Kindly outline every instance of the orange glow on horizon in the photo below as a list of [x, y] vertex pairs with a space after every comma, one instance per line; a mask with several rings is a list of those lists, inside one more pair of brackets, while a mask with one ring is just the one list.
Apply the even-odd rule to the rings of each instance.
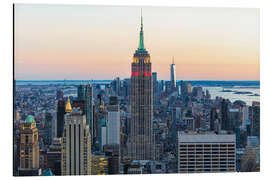
[[[140, 7], [81, 6], [77, 5], [32, 5], [23, 4], [15, 6], [15, 58], [14, 62], [15, 70], [15, 79], [22, 80], [49, 79], [99, 79], [130, 78], [133, 55], [139, 44], [140, 12]], [[170, 65], [174, 56], [177, 80], [260, 80], [259, 39], [259, 9], [221, 8], [166, 8], [144, 7], [144, 44], [151, 57], [152, 72], [157, 72], [158, 80], [170, 78]]]

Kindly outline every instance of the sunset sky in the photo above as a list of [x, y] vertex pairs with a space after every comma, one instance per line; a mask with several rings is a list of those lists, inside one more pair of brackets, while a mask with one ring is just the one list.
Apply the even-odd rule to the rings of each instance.
[[[105, 79], [109, 80], [119, 76], [121, 79], [130, 77], [132, 57], [139, 44], [140, 16], [141, 7], [72, 5], [43, 5], [15, 4], [15, 42], [14, 46], [15, 50], [14, 64], [16, 80], [60, 80], [64, 79], [77, 80], [85, 80], [89, 79], [100, 80]], [[143, 11], [144, 37], [145, 46], [151, 57], [152, 71], [158, 73], [158, 79], [168, 80], [170, 76], [170, 66], [173, 55], [176, 66], [177, 80], [259, 80], [260, 76], [259, 47], [259, 9], [221, 8], [191, 8], [169, 7], [142, 7]]]

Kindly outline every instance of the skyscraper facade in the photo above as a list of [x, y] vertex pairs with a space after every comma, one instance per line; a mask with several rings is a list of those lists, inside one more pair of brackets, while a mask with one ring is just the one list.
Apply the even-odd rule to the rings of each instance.
[[57, 136], [58, 138], [62, 137], [62, 134], [64, 125], [64, 121], [65, 107], [65, 101], [63, 100], [58, 100], [57, 105], [57, 122], [56, 124], [57, 128], [56, 126], [57, 131], [56, 134], [57, 132]]
[[64, 95], [63, 91], [59, 90], [57, 90], [57, 92], [56, 96], [57, 100], [63, 100]]
[[218, 134], [212, 133], [214, 134], [209, 133], [203, 134], [192, 133], [188, 134], [183, 132], [178, 132], [178, 173], [198, 173], [209, 172], [232, 172], [236, 171], [236, 139], [235, 134]]
[[83, 85], [79, 85], [77, 88], [77, 99], [79, 100], [83, 100], [84, 98], [84, 86]]
[[228, 104], [227, 100], [223, 99], [221, 103], [221, 129], [224, 130], [230, 130], [229, 127], [230, 126], [229, 119], [229, 111]]
[[26, 176], [40, 175], [39, 170], [39, 147], [38, 136], [39, 138], [38, 132], [38, 128], [36, 127], [36, 123], [33, 116], [29, 115], [25, 120], [21, 128], [20, 137], [20, 158], [19, 175]]
[[47, 144], [47, 146], [51, 145], [53, 136], [52, 135], [52, 121], [53, 117], [52, 117], [51, 113], [46, 113], [45, 116], [45, 133], [44, 142], [46, 146]]
[[252, 135], [255, 136], [260, 137], [260, 105], [254, 104], [252, 106], [252, 120], [251, 124], [252, 128]]
[[61, 144], [62, 139], [60, 138], [54, 138], [51, 145], [49, 147], [47, 151], [48, 167], [53, 173], [53, 174], [57, 175], [61, 175]]
[[120, 109], [117, 97], [116, 96], [112, 96], [111, 95], [109, 104], [107, 107], [108, 114], [107, 131], [107, 144], [120, 144]]
[[107, 175], [108, 173], [108, 159], [104, 153], [97, 152], [93, 154], [92, 159], [91, 171], [92, 175]]
[[210, 131], [214, 131], [215, 129], [215, 123], [218, 118], [218, 114], [217, 109], [218, 108], [212, 107], [210, 111]]
[[133, 59], [131, 66], [131, 90], [130, 101], [131, 111], [130, 128], [130, 132], [128, 146], [128, 155], [130, 159], [143, 160], [149, 160], [153, 159], [154, 154], [152, 148], [153, 148], [152, 137], [153, 106], [153, 83], [150, 56], [146, 50], [144, 46], [143, 30], [143, 26], [142, 17], [141, 18], [141, 23], [140, 38], [139, 47], [134, 54]]
[[171, 90], [174, 90], [176, 87], [176, 68], [175, 70], [176, 67], [174, 63], [174, 59], [173, 57], [173, 61], [171, 65], [170, 72], [170, 76], [171, 86]]
[[246, 131], [247, 121], [248, 123], [249, 119], [248, 114], [249, 116], [248, 106], [244, 105], [242, 108], [242, 116], [241, 129]]
[[154, 105], [157, 105], [159, 100], [159, 91], [158, 87], [159, 89], [157, 78], [157, 72], [152, 72], [153, 82], [153, 99], [154, 97], [153, 101]]
[[108, 159], [108, 174], [119, 174], [120, 172], [120, 145], [118, 144], [115, 144], [111, 145], [105, 145], [104, 148], [104, 152]]
[[89, 126], [86, 123], [86, 118], [79, 109], [72, 109], [68, 98], [68, 101], [66, 107], [65, 123], [62, 142], [61, 168], [61, 175], [91, 175], [91, 145], [90, 143], [91, 139], [89, 130]]
[[[89, 126], [90, 134], [91, 134], [91, 138], [93, 138], [93, 90], [92, 86], [89, 85], [91, 84], [87, 84], [85, 87], [85, 110], [86, 118], [86, 122]], [[93, 142], [93, 140], [90, 141]]]
[[121, 94], [121, 82], [119, 77], [115, 78], [111, 83], [112, 90], [111, 94], [115, 96], [120, 96]]

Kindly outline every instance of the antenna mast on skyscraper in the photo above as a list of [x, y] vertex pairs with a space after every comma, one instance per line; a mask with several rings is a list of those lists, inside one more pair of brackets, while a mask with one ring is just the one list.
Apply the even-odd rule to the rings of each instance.
[[141, 28], [143, 24], [143, 22], [142, 11], [142, 7], [141, 9]]

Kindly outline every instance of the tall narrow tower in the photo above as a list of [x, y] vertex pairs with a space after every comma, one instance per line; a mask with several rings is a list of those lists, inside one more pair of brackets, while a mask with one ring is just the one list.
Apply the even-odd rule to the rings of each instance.
[[143, 30], [143, 26], [142, 15], [141, 18], [141, 26], [140, 35], [139, 48], [135, 52], [133, 57], [133, 61], [131, 65], [131, 92], [130, 96], [131, 116], [130, 124], [131, 126], [128, 144], [128, 155], [130, 159], [137, 160], [149, 160], [153, 159], [153, 153], [152, 146], [153, 148], [152, 138], [153, 104], [153, 89], [151, 64], [150, 59], [150, 55], [146, 50], [144, 46]]
[[91, 142], [93, 142], [93, 87], [88, 83], [85, 87], [85, 95], [84, 93], [85, 105], [86, 121], [86, 122], [89, 126], [89, 129], [92, 140], [91, 138]]
[[175, 67], [176, 69], [174, 62], [174, 58], [173, 56], [171, 67], [170, 69], [171, 73], [170, 72], [171, 76], [170, 74], [171, 86], [171, 90], [174, 90], [176, 87], [176, 72]]

